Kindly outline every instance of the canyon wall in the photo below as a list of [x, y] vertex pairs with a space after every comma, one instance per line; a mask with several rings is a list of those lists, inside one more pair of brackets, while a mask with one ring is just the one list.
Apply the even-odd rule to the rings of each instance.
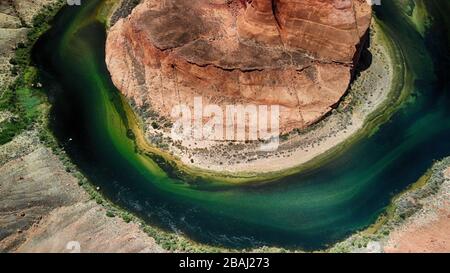
[[106, 46], [106, 62], [114, 84], [138, 109], [169, 119], [173, 107], [182, 103], [192, 106], [195, 96], [201, 96], [204, 104], [217, 104], [221, 106], [232, 104], [280, 105], [280, 126], [282, 133], [297, 128], [304, 128], [318, 120], [331, 110], [347, 90], [351, 77], [351, 71], [358, 54], [361, 42], [370, 25], [371, 8], [364, 0], [197, 0], [193, 1], [177, 0], [145, 0], [133, 10], [129, 16], [118, 21], [109, 31]]

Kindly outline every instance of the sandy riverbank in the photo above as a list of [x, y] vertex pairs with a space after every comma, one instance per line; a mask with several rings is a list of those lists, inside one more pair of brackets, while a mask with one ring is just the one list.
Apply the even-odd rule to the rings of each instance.
[[450, 252], [450, 158], [448, 157], [434, 163], [426, 173], [406, 190], [393, 197], [391, 204], [387, 207], [386, 212], [379, 217], [376, 222], [367, 228], [355, 233], [348, 238], [327, 249], [326, 252], [337, 252], [378, 253], [382, 252], [391, 253], [403, 253], [408, 252], [412, 253], [423, 252], [429, 253]]
[[[393, 63], [403, 63], [396, 51], [395, 45], [385, 35], [381, 26], [375, 20], [372, 25], [369, 51], [372, 56], [372, 62], [369, 68], [361, 72], [340, 104], [331, 114], [306, 130], [293, 132], [282, 138], [278, 149], [272, 152], [264, 152], [259, 149], [260, 143], [197, 143], [193, 141], [191, 147], [187, 145], [180, 146], [168, 141], [164, 137], [158, 136], [158, 143], [154, 144], [155, 136], [154, 132], [146, 132], [145, 137], [142, 133], [142, 123], [130, 114], [131, 120], [135, 120], [138, 125], [132, 126], [138, 146], [141, 151], [160, 155], [173, 162], [186, 173], [193, 173], [211, 177], [226, 177], [233, 181], [269, 179], [297, 172], [307, 165], [329, 156], [340, 150], [344, 143], [348, 143], [370, 133], [377, 124], [377, 117], [384, 115], [388, 116], [392, 111], [386, 111], [386, 104], [393, 101], [397, 101], [401, 95], [399, 88], [392, 82], [396, 79], [393, 68]], [[403, 73], [403, 69], [396, 69], [397, 73]]]
[[435, 253], [450, 252], [450, 167], [447, 167], [442, 173], [444, 181], [435, 194], [429, 196], [421, 200], [417, 200], [410, 196], [408, 200], [415, 206], [421, 207], [421, 209], [393, 231], [390, 235], [384, 248], [384, 252], [397, 253], [401, 253], [410, 252], [414, 253], [421, 252]]
[[[371, 46], [369, 50], [373, 57], [371, 66], [360, 75], [352, 84], [351, 89], [341, 103], [341, 107], [333, 112], [330, 116], [321, 121], [305, 133], [292, 133], [287, 140], [281, 141], [280, 146], [276, 151], [268, 153], [258, 152], [258, 147], [248, 147], [244, 144], [238, 144], [236, 149], [232, 146], [231, 151], [236, 154], [229, 159], [215, 153], [208, 157], [201, 153], [191, 152], [180, 154], [182, 161], [186, 164], [191, 164], [191, 158], [194, 162], [194, 166], [214, 171], [239, 172], [250, 172], [261, 173], [276, 172], [297, 167], [330, 150], [348, 139], [359, 130], [363, 128], [366, 118], [378, 108], [388, 97], [391, 90], [393, 77], [393, 65], [389, 51], [386, 47], [386, 39], [375, 22], [372, 26]], [[223, 148], [230, 149], [230, 144]]]

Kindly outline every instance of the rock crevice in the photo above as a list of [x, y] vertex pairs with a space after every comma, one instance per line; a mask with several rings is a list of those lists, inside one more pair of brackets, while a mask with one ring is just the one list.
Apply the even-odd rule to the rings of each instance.
[[175, 0], [145, 0], [135, 8], [127, 18], [120, 19], [109, 31], [106, 47], [106, 62], [114, 83], [122, 93], [140, 108], [150, 107], [152, 111], [169, 119], [172, 108], [180, 104], [193, 105], [193, 98], [201, 95], [204, 104], [228, 105], [232, 104], [281, 105], [280, 125], [283, 132], [305, 127], [317, 121], [332, 109], [346, 91], [351, 78], [351, 71], [363, 37], [369, 27], [371, 16], [370, 6], [364, 1], [336, 0], [198, 0], [193, 1]]

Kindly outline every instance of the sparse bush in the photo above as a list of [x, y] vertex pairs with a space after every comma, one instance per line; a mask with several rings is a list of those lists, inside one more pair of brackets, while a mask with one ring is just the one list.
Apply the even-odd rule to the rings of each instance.
[[112, 218], [116, 216], [117, 215], [113, 214], [115, 213], [109, 210], [106, 212], [106, 215], [107, 217], [111, 217]]

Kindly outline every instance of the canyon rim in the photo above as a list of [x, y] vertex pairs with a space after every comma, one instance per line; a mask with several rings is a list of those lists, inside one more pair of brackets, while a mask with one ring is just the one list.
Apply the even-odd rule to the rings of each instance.
[[[252, 167], [242, 166], [242, 162], [224, 163], [219, 154], [235, 143], [243, 153], [244, 162], [251, 158], [277, 156], [272, 153], [258, 151], [259, 144], [246, 139], [230, 143], [229, 139], [213, 141], [173, 140], [169, 134], [175, 120], [171, 113], [175, 106], [182, 104], [194, 108], [194, 97], [201, 97], [205, 105], [213, 104], [224, 108], [228, 105], [276, 105], [280, 107], [279, 122], [280, 135], [286, 135], [295, 130], [303, 130], [318, 122], [334, 109], [348, 89], [363, 48], [368, 39], [368, 31], [371, 21], [371, 6], [367, 1], [335, 0], [322, 1], [312, 0], [202, 0], [190, 1], [168, 0], [164, 1], [146, 0], [135, 7], [128, 16], [117, 21], [109, 30], [106, 45], [106, 63], [114, 84], [128, 100], [142, 121], [146, 140], [154, 145], [175, 155], [185, 164], [205, 168], [204, 160], [217, 162], [206, 167], [216, 171], [251, 171]], [[224, 127], [237, 126], [223, 121]], [[202, 122], [207, 123], [211, 117], [203, 117]]]

